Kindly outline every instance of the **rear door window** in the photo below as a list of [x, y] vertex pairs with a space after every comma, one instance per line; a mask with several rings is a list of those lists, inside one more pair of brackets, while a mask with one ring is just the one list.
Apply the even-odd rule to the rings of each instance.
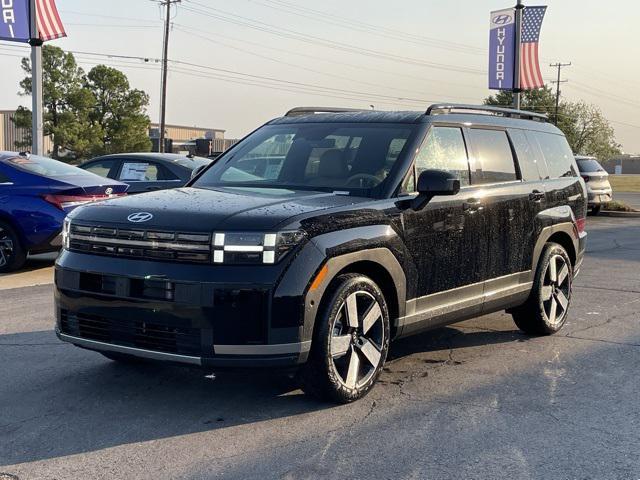
[[434, 126], [430, 130], [417, 155], [415, 160], [416, 176], [418, 176], [424, 171], [429, 169], [442, 170], [450, 172], [458, 176], [461, 186], [469, 185], [469, 168], [467, 151], [461, 128], [453, 127], [444, 127]]
[[538, 159], [541, 158], [538, 149], [534, 149], [530, 143], [524, 131], [517, 129], [509, 129], [508, 133], [515, 151], [522, 178], [525, 181], [537, 181], [543, 178], [542, 173], [539, 169]]
[[124, 161], [119, 176], [119, 180], [126, 182], [150, 182], [174, 180], [179, 178], [162, 165], [154, 162], [134, 161]]
[[527, 134], [536, 140], [542, 152], [549, 174], [550, 178], [572, 177], [577, 175], [574, 166], [575, 160], [572, 151], [567, 142], [566, 138], [562, 135], [532, 131]]
[[469, 130], [471, 140], [476, 158], [476, 164], [479, 168], [474, 172], [472, 172], [472, 184], [487, 184], [501, 182], [514, 181], [518, 179], [512, 151], [507, 135], [505, 131], [473, 128]]

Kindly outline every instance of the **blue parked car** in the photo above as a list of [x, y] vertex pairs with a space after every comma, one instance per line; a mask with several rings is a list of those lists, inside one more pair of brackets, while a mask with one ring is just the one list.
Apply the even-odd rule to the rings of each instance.
[[11, 152], [0, 152], [0, 273], [16, 270], [23, 266], [28, 253], [43, 253], [58, 250], [61, 246], [61, 232], [65, 215], [76, 207], [82, 204], [126, 194], [128, 185], [101, 177], [73, 166], [49, 158]]

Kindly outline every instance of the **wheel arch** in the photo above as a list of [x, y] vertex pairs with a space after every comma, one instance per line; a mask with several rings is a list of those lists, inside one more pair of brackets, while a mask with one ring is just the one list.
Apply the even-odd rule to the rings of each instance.
[[576, 251], [572, 239], [568, 233], [561, 231], [553, 234], [548, 238], [546, 243], [552, 242], [561, 245], [567, 252], [571, 261], [572, 266], [575, 267], [576, 263]]
[[305, 317], [304, 321], [305, 339], [311, 339], [316, 318], [329, 287], [336, 278], [345, 273], [357, 273], [368, 277], [378, 285], [384, 296], [390, 314], [392, 338], [398, 329], [397, 319], [405, 315], [406, 303], [406, 278], [403, 270], [393, 253], [388, 248], [378, 247], [342, 255], [328, 259], [319, 270], [315, 278], [322, 277], [316, 286], [312, 285], [305, 296]]

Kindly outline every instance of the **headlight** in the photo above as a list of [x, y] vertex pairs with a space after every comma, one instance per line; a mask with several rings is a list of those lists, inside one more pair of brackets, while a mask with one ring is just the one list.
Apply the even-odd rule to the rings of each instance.
[[69, 235], [71, 223], [70, 219], [66, 216], [63, 222], [62, 235], [62, 243], [63, 249], [69, 249]]
[[293, 248], [304, 240], [306, 234], [301, 231], [286, 231], [275, 233], [239, 232], [215, 232], [213, 238], [213, 262], [219, 264], [273, 264], [279, 261]]

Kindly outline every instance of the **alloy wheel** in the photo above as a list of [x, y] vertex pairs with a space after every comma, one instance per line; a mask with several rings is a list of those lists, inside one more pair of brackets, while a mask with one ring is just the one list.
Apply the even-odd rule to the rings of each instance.
[[13, 242], [7, 231], [0, 226], [0, 267], [4, 267], [9, 263], [10, 259], [13, 254], [14, 247]]
[[349, 295], [341, 305], [333, 321], [332, 334], [330, 341], [330, 350], [334, 369], [341, 382], [348, 388], [352, 389], [360, 387], [368, 382], [382, 362], [382, 351], [385, 340], [384, 335], [383, 313], [379, 303], [373, 295], [365, 291], [357, 291]]
[[569, 273], [569, 267], [564, 257], [560, 255], [553, 255], [550, 259], [545, 273], [541, 295], [543, 309], [548, 320], [553, 325], [558, 325], [563, 321], [567, 311], [571, 294], [571, 279]]

